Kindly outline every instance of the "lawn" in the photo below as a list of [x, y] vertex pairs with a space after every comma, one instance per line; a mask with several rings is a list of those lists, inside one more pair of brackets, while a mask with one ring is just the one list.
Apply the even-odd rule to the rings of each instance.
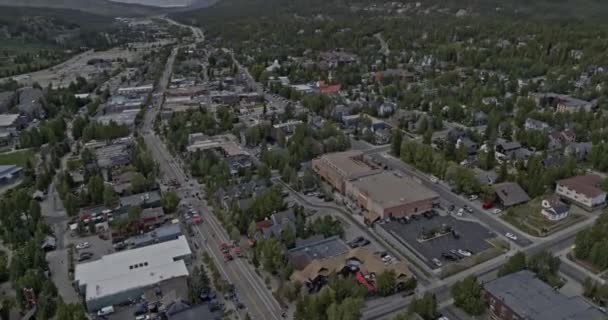
[[0, 153], [0, 165], [17, 165], [21, 167], [24, 167], [29, 159], [33, 159], [35, 155], [34, 151], [28, 150], [19, 151], [6, 153]]
[[586, 216], [576, 212], [576, 207], [573, 206], [568, 217], [560, 221], [555, 222], [547, 220], [541, 213], [541, 198], [536, 198], [525, 204], [509, 209], [506, 213], [501, 216], [502, 219], [516, 227], [521, 231], [533, 236], [544, 237], [549, 235], [569, 226], [582, 221], [586, 219]]

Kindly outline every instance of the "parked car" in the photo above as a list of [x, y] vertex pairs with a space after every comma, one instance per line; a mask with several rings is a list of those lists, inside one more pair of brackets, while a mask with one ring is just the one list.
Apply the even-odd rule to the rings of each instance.
[[113, 306], [108, 306], [101, 308], [97, 313], [98, 316], [103, 317], [101, 316], [106, 316], [111, 314], [115, 311]]
[[381, 258], [383, 262], [390, 262], [392, 260], [392, 256], [391, 256], [388, 254], [385, 255]]
[[93, 253], [89, 252], [81, 252], [78, 258], [79, 263], [80, 262], [85, 261], [91, 259], [93, 257]]
[[90, 243], [88, 242], [82, 242], [84, 243], [80, 243], [76, 245], [76, 249], [79, 250], [85, 249], [90, 247]]
[[503, 210], [497, 208], [493, 210], [493, 213], [496, 214], [500, 214], [502, 211]]
[[460, 234], [454, 229], [452, 229], [452, 234], [455, 239], [459, 239], [460, 238]]
[[459, 254], [466, 257], [469, 257], [473, 254], [470, 251], [461, 249], [459, 249], [457, 250], [458, 254]]
[[457, 258], [451, 254], [449, 253], [444, 252], [443, 254], [442, 252], [442, 257], [446, 260], [451, 261], [455, 261], [459, 259]]
[[473, 213], [474, 211], [473, 212], [473, 208], [470, 207], [465, 205], [464, 208], [468, 213]]
[[463, 208], [460, 208], [457, 213], [458, 216], [463, 216], [464, 212], [465, 212]]
[[433, 183], [438, 183], [439, 179], [436, 177], [432, 175], [430, 177], [430, 181]]
[[455, 209], [455, 205], [451, 204], [448, 206], [448, 211], [454, 211]]
[[369, 240], [365, 239], [364, 240], [360, 242], [360, 245], [361, 247], [369, 245], [371, 242]]
[[220, 246], [220, 251], [225, 254], [229, 252], [229, 248], [227, 244], [223, 243], [221, 243]]
[[223, 257], [224, 257], [224, 261], [227, 262], [233, 260], [233, 256], [229, 253], [225, 253]]
[[450, 253], [458, 259], [462, 258], [460, 254], [459, 254], [457, 250], [453, 249], [452, 249], [448, 251], [450, 252]]
[[516, 235], [509, 232], [505, 234], [506, 237], [514, 241], [516, 241], [518, 239]]
[[482, 208], [485, 209], [491, 209], [493, 207], [493, 203], [489, 202], [485, 202], [482, 204]]
[[474, 201], [478, 199], [478, 196], [474, 194], [472, 195], [470, 195], [469, 198], [470, 201]]

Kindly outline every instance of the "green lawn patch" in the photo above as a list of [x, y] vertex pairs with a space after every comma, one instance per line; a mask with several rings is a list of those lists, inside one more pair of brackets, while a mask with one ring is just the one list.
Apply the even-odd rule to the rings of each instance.
[[521, 231], [530, 235], [540, 237], [544, 237], [563, 229], [569, 226], [582, 221], [586, 219], [586, 216], [575, 212], [574, 207], [572, 208], [568, 217], [560, 221], [551, 221], [545, 218], [541, 213], [541, 198], [536, 198], [527, 203], [507, 210], [500, 218], [516, 227]]
[[20, 151], [5, 153], [0, 153], [0, 165], [16, 165], [21, 167], [25, 167], [27, 161], [31, 159], [33, 161], [35, 154], [32, 150], [24, 150]]

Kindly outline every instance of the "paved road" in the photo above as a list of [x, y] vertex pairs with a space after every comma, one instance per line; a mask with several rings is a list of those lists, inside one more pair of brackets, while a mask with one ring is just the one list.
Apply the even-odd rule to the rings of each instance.
[[177, 161], [169, 152], [160, 138], [152, 132], [153, 122], [162, 106], [163, 95], [171, 75], [173, 63], [178, 49], [176, 46], [169, 58], [164, 72], [155, 93], [159, 98], [153, 103], [153, 108], [147, 111], [142, 130], [144, 139], [151, 153], [158, 163], [166, 180], [176, 180], [182, 187], [177, 191], [184, 202], [189, 203], [199, 210], [204, 222], [194, 229], [200, 238], [198, 245], [205, 248], [214, 260], [223, 277], [234, 285], [241, 301], [248, 307], [247, 311], [252, 319], [270, 319], [279, 320], [283, 311], [281, 307], [270, 291], [265, 286], [263, 279], [257, 274], [252, 266], [243, 259], [238, 259], [225, 264], [219, 248], [221, 242], [227, 243], [230, 241], [227, 233], [203, 201], [196, 199], [193, 194], [202, 192], [203, 188], [195, 179], [190, 179]]

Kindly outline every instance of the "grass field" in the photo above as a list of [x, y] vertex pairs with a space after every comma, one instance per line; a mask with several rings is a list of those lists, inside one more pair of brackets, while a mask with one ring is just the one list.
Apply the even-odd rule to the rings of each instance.
[[525, 204], [510, 209], [500, 217], [522, 231], [533, 236], [544, 237], [576, 223], [577, 223], [586, 219], [584, 215], [576, 213], [576, 208], [572, 207], [567, 218], [555, 222], [547, 220], [541, 213], [541, 198], [536, 198]]
[[29, 159], [33, 159], [35, 155], [34, 151], [28, 150], [24, 150], [22, 151], [13, 152], [7, 153], [0, 153], [0, 165], [16, 165], [24, 167], [28, 160]]

